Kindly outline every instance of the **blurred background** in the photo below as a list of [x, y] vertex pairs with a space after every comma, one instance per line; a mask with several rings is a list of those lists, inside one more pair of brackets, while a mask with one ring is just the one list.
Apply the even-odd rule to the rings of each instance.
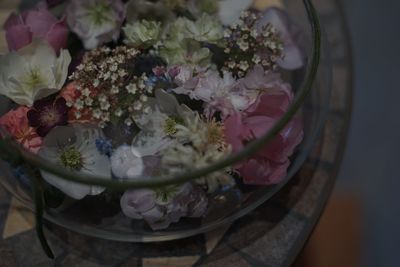
[[399, 266], [400, 222], [400, 175], [399, 171], [400, 161], [399, 151], [400, 147], [400, 90], [398, 81], [400, 73], [400, 55], [398, 51], [400, 47], [399, 16], [400, 2], [391, 0], [342, 0], [340, 3], [347, 20], [353, 49], [354, 69], [354, 98], [352, 120], [345, 155], [335, 191], [321, 220], [302, 255], [299, 259], [297, 265], [311, 267], [350, 266], [373, 267], [377, 266], [386, 267]]
[[[295, 265], [297, 267], [385, 267], [400, 266], [398, 258], [400, 239], [400, 174], [398, 169], [400, 165], [400, 100], [400, 89], [397, 83], [400, 75], [400, 55], [397, 51], [400, 47], [399, 16], [400, 2], [391, 0], [339, 0], [340, 4], [347, 21], [353, 50], [354, 70], [354, 98], [352, 120], [345, 155], [335, 191], [319, 223], [302, 254]], [[1, 8], [13, 7], [16, 0], [0, 0]], [[7, 12], [0, 12], [0, 21], [4, 20]], [[4, 40], [0, 40], [0, 45]]]

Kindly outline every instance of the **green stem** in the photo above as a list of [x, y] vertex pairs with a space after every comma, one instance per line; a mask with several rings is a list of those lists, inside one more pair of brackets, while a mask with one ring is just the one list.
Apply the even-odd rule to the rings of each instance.
[[43, 181], [41, 176], [36, 174], [32, 171], [30, 167], [28, 167], [28, 174], [31, 178], [33, 183], [33, 188], [35, 207], [36, 230], [39, 240], [44, 251], [49, 258], [54, 259], [54, 255], [48, 243], [43, 230], [43, 212], [45, 204], [44, 202], [44, 198]]

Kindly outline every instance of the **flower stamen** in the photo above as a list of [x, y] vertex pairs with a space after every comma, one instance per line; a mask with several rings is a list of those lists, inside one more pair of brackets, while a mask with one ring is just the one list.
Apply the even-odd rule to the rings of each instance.
[[82, 169], [84, 165], [84, 163], [82, 155], [80, 151], [76, 148], [72, 146], [65, 148], [61, 150], [60, 159], [61, 163], [66, 167], [70, 169], [75, 170], [77, 171]]

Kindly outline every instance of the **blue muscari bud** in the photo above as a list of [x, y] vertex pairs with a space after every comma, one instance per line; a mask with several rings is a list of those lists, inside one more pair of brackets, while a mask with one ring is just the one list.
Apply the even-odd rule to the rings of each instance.
[[112, 152], [113, 152], [113, 148], [111, 140], [107, 139], [99, 138], [97, 139], [96, 139], [95, 143], [98, 150], [102, 155], [111, 156]]

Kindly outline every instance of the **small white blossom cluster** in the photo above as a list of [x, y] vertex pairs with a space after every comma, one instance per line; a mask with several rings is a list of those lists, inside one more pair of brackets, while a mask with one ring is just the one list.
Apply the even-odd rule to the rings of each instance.
[[[177, 124], [174, 137], [181, 140], [185, 140], [163, 151], [162, 164], [168, 167], [168, 171], [172, 173], [180, 173], [185, 170], [190, 170], [204, 168], [215, 162], [224, 158], [231, 152], [231, 148], [225, 143], [224, 129], [223, 124], [211, 119], [211, 121], [203, 120], [197, 113], [196, 116], [186, 118], [185, 124]], [[196, 183], [204, 187], [210, 193], [214, 192], [222, 185], [233, 184], [234, 182], [229, 173], [232, 169], [228, 168], [210, 174], [197, 180]]]
[[225, 44], [224, 52], [228, 55], [228, 59], [224, 62], [224, 68], [241, 78], [245, 76], [248, 71], [256, 65], [262, 65], [265, 70], [271, 70], [275, 71], [278, 67], [277, 63], [279, 59], [283, 59], [284, 53], [283, 41], [281, 40], [280, 35], [276, 28], [272, 24], [268, 24], [260, 30], [257, 24], [260, 18], [260, 15], [256, 13], [248, 11], [244, 11], [241, 16], [238, 22], [232, 25], [224, 31], [224, 36]]
[[123, 120], [128, 127], [133, 124], [134, 117], [139, 113], [146, 110], [144, 107], [148, 99], [147, 95], [152, 93], [153, 88], [146, 84], [148, 77], [144, 74], [138, 77], [130, 73], [133, 64], [138, 53], [136, 49], [121, 46], [114, 49], [104, 47], [90, 51], [85, 56], [81, 65], [78, 66], [76, 71], [71, 75], [70, 79], [74, 80], [77, 84], [77, 88], [80, 92], [79, 98], [72, 103], [67, 104], [73, 106], [75, 111], [75, 116], [78, 120], [84, 114], [89, 113], [93, 119], [99, 121], [99, 126], [104, 127], [108, 122]]

